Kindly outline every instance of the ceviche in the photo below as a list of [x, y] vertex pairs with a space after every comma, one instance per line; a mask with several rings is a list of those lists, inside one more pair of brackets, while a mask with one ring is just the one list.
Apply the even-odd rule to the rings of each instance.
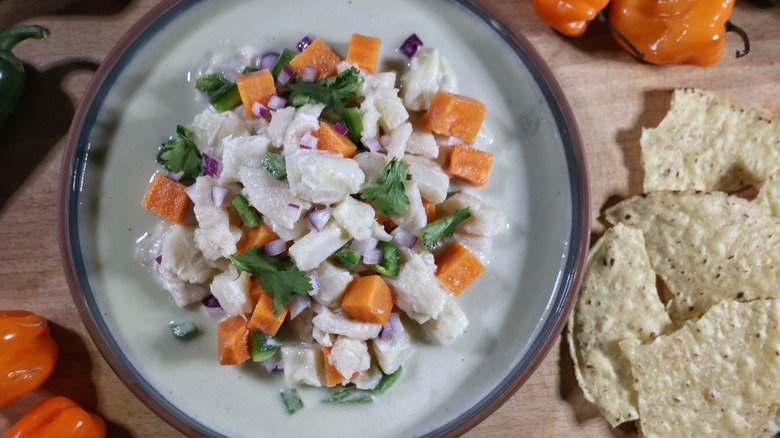
[[485, 270], [493, 238], [507, 228], [503, 212], [481, 200], [478, 193], [487, 185], [493, 160], [492, 139], [484, 125], [486, 106], [474, 97], [458, 94], [456, 78], [444, 56], [412, 34], [397, 50], [409, 59], [403, 71], [378, 71], [382, 40], [353, 33], [344, 59], [322, 39], [305, 37], [292, 49], [260, 54], [244, 48], [237, 56], [213, 56], [193, 79], [203, 109], [189, 124], [176, 126], [175, 135], [158, 150], [159, 171], [154, 174], [141, 205], [162, 218], [157, 228], [138, 239], [136, 256], [178, 306], [200, 306], [214, 318], [215, 328], [198, 327], [191, 321], [172, 321], [170, 329], [177, 338], [195, 336], [202, 330], [216, 330], [215, 363], [234, 365], [253, 360], [271, 372], [283, 373], [286, 385], [281, 396], [290, 414], [303, 407], [296, 386], [337, 387], [326, 402], [369, 402], [392, 385], [419, 342], [447, 345], [467, 330], [469, 309], [461, 309], [457, 299]]

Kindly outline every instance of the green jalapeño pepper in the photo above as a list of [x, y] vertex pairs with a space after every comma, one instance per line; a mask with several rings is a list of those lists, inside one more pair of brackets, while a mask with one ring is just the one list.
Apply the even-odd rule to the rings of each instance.
[[23, 92], [26, 81], [23, 63], [10, 52], [19, 42], [29, 38], [44, 39], [49, 35], [49, 31], [41, 26], [29, 25], [23, 25], [0, 32], [0, 128], [2, 128], [18, 102]]

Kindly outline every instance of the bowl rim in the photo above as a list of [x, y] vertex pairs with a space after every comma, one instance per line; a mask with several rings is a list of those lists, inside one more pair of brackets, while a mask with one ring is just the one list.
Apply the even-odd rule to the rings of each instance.
[[[591, 200], [588, 171], [583, 141], [573, 112], [551, 69], [525, 36], [520, 33], [511, 33], [481, 7], [470, 0], [447, 0], [462, 7], [488, 27], [519, 56], [533, 78], [551, 111], [563, 148], [568, 171], [572, 205], [572, 214], [568, 250], [561, 271], [564, 274], [550, 301], [553, 306], [544, 325], [528, 350], [532, 355], [529, 361], [516, 365], [503, 381], [471, 409], [440, 428], [425, 435], [455, 437], [463, 434], [487, 418], [509, 399], [534, 373], [555, 344], [567, 321], [581, 284], [591, 236]], [[104, 58], [80, 99], [71, 124], [64, 149], [60, 172], [57, 202], [57, 222], [60, 254], [71, 296], [88, 333], [105, 360], [128, 389], [151, 411], [179, 431], [189, 436], [207, 437], [207, 433], [176, 414], [179, 410], [165, 401], [158, 400], [138, 382], [135, 375], [125, 366], [104, 335], [83, 291], [77, 272], [77, 263], [82, 263], [79, 251], [77, 217], [72, 199], [77, 195], [81, 165], [76, 154], [84, 131], [83, 126], [92, 116], [93, 104], [107, 77], [117, 69], [122, 70], [122, 61], [129, 62], [129, 49], [143, 46], [146, 41], [143, 37], [153, 38], [157, 31], [145, 36], [145, 32], [156, 22], [169, 22], [199, 1], [161, 0], [131, 26]]]

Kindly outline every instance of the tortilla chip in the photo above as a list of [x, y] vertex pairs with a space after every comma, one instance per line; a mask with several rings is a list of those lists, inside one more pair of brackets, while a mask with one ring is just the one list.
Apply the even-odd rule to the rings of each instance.
[[627, 346], [639, 399], [640, 428], [644, 437], [743, 437], [759, 435], [768, 423], [769, 418], [777, 413], [776, 401], [780, 399], [780, 300], [757, 300], [750, 302], [725, 301], [713, 307], [695, 323], [689, 322], [673, 334], [659, 337], [652, 343], [633, 347], [628, 343], [620, 345]]
[[602, 413], [613, 426], [638, 418], [636, 393], [633, 388], [629, 362], [617, 343], [622, 340], [630, 339], [643, 343], [674, 328], [658, 296], [656, 289], [656, 277], [650, 267], [641, 231], [618, 224], [605, 232], [589, 253], [584, 279], [576, 302], [568, 323], [567, 335], [576, 376], [586, 398], [598, 406]]
[[759, 111], [704, 90], [687, 88], [677, 90], [673, 93], [670, 110], [657, 128], [643, 129], [640, 141], [642, 149], [642, 165], [645, 171], [644, 188], [646, 192], [661, 190], [686, 190], [690, 189], [732, 192], [766, 179], [780, 169], [780, 120]]
[[606, 210], [606, 219], [613, 224], [621, 223], [642, 229], [652, 267], [675, 296], [666, 306], [673, 321], [680, 325], [682, 321], [700, 316], [711, 306], [721, 301], [734, 299], [745, 301], [760, 298], [780, 298], [780, 221], [772, 216], [764, 209], [745, 199], [719, 192], [712, 193], [688, 191], [681, 192], [662, 191], [631, 197]]
[[776, 173], [769, 176], [767, 180], [763, 184], [753, 202], [769, 211], [772, 216], [780, 218], [780, 173]]

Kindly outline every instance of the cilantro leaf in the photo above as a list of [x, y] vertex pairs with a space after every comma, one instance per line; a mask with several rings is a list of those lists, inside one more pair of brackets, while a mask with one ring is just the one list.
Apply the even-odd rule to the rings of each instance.
[[197, 147], [192, 138], [193, 132], [183, 126], [177, 125], [177, 136], [163, 145], [157, 156], [157, 161], [164, 166], [165, 169], [171, 172], [184, 172], [184, 176], [193, 179], [203, 174], [202, 157]]
[[365, 80], [356, 67], [352, 67], [335, 76], [321, 79], [316, 82], [305, 82], [300, 79], [296, 79], [287, 83], [287, 86], [293, 90], [287, 101], [293, 106], [297, 107], [307, 104], [314, 104], [321, 103], [337, 114], [341, 114], [344, 111], [346, 99], [354, 99], [358, 96], [355, 91]]
[[256, 278], [258, 283], [273, 300], [272, 307], [275, 317], [281, 315], [284, 307], [292, 301], [296, 294], [305, 295], [313, 288], [310, 280], [303, 271], [293, 268], [292, 258], [285, 256], [266, 256], [260, 253], [257, 246], [252, 246], [245, 253], [230, 256], [239, 273], [248, 272]]
[[470, 217], [470, 207], [456, 210], [453, 214], [441, 218], [421, 228], [425, 246], [430, 250], [432, 249], [433, 245], [440, 241], [443, 236], [451, 236], [454, 232], [456, 227], [462, 222]]
[[394, 157], [382, 171], [382, 175], [379, 181], [368, 184], [363, 190], [361, 194], [361, 199], [367, 200], [382, 214], [389, 217], [402, 214], [407, 210], [410, 202], [405, 190], [404, 181], [411, 180], [411, 175], [408, 171], [408, 165], [399, 161]]

